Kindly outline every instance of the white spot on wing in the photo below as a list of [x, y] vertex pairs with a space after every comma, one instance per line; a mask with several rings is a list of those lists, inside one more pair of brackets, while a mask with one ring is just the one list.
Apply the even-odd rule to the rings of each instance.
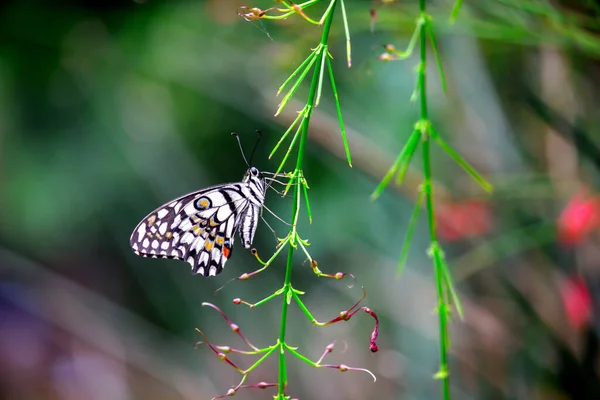
[[181, 222], [180, 226], [179, 224], [179, 229], [183, 231], [187, 231], [191, 229], [192, 225], [191, 221], [188, 219], [184, 220], [186, 221]]
[[181, 218], [178, 214], [174, 219], [173, 223], [171, 225], [171, 229], [176, 229], [174, 228], [178, 227], [181, 222]]
[[143, 238], [146, 232], [146, 224], [144, 221], [140, 226], [137, 233], [138, 233], [138, 241], [141, 241]]
[[153, 249], [157, 249], [159, 247], [159, 243], [158, 240], [154, 240], [152, 243], [152, 247]]
[[228, 206], [224, 206], [219, 208], [216, 216], [219, 221], [224, 221], [231, 216], [231, 211]]
[[210, 267], [209, 272], [209, 276], [216, 276], [216, 273], [217, 269], [214, 265]]
[[192, 242], [194, 240], [195, 236], [190, 232], [186, 232], [181, 238], [181, 243], [184, 244], [188, 244]]
[[175, 213], [179, 213], [179, 212], [181, 209], [183, 205], [183, 203], [182, 202], [178, 202], [178, 205], [177, 203], [174, 209]]
[[169, 245], [170, 244], [166, 241], [163, 241], [161, 244], [161, 249], [166, 250], [168, 249]]
[[204, 267], [199, 267], [198, 272], [199, 274], [204, 275]]
[[198, 237], [195, 243], [195, 248], [197, 253], [199, 253], [203, 248], [205, 244], [205, 240], [203, 238], [199, 237]]
[[148, 248], [149, 244], [149, 242], [148, 238], [145, 238], [142, 243], [142, 245], [144, 248]]
[[203, 251], [200, 256], [199, 259], [199, 264], [202, 265], [208, 265], [209, 257], [209, 253], [205, 251]]
[[167, 228], [167, 224], [168, 226], [167, 222], [163, 222], [160, 227], [159, 229], [159, 233], [162, 235], [165, 235]]
[[161, 219], [165, 217], [168, 213], [168, 210], [164, 208], [160, 210], [157, 213], [158, 218]]

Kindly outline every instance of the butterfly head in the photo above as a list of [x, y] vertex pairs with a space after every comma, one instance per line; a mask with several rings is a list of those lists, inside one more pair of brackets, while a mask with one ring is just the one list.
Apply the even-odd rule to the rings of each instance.
[[264, 193], [266, 189], [265, 183], [265, 179], [262, 173], [258, 169], [254, 167], [250, 167], [246, 172], [242, 180], [242, 182], [251, 184], [256, 186], [260, 191]]

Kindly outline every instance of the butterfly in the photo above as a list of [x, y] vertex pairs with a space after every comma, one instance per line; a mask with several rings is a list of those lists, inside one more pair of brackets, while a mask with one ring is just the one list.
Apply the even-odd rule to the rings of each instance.
[[[136, 254], [144, 257], [177, 259], [188, 262], [192, 268], [192, 272], [206, 277], [215, 276], [221, 272], [226, 262], [231, 256], [234, 243], [234, 236], [238, 231], [243, 247], [251, 248], [264, 202], [267, 186], [263, 175], [256, 167], [249, 167], [241, 182], [221, 184], [190, 193], [161, 206], [146, 216], [135, 228], [130, 239], [130, 246]], [[242, 151], [245, 162], [249, 165]]]

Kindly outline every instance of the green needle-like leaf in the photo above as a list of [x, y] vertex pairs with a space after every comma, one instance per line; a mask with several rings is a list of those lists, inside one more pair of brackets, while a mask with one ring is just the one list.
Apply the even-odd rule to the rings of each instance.
[[280, 87], [278, 90], [277, 94], [278, 96], [289, 83], [299, 72], [299, 71], [303, 70], [306, 65], [315, 57], [316, 57], [316, 51], [312, 51], [309, 55], [300, 65], [286, 80]]
[[351, 43], [348, 20], [345, 7], [344, 0], [341, 0], [340, 2], [345, 34], [346, 40], [346, 44], [347, 62], [348, 68], [350, 68], [352, 64], [351, 57]]
[[313, 218], [312, 220], [312, 215], [310, 206], [308, 194], [307, 189], [307, 185], [302, 183], [301, 182], [302, 186], [303, 192], [305, 199], [307, 210], [308, 217], [309, 219], [309, 223], [312, 224]]
[[271, 159], [274, 154], [285, 139], [287, 136], [296, 125], [305, 115], [305, 111], [306, 107], [298, 113], [298, 115], [280, 139], [273, 149], [268, 158]]
[[394, 163], [390, 168], [373, 193], [371, 195], [372, 200], [378, 198], [397, 172], [409, 154], [414, 154], [419, 143], [420, 142], [421, 134], [418, 130], [414, 130], [410, 136], [408, 141], [402, 150]]
[[437, 67], [439, 73], [440, 79], [444, 93], [447, 93], [447, 85], [444, 72], [442, 62], [439, 53], [437, 44], [433, 30], [433, 27], [431, 19], [428, 19], [425, 26], [426, 26], [427, 31], [432, 47], [433, 52]]
[[371, 195], [371, 200], [375, 200], [381, 195], [396, 173], [406, 158], [407, 154], [414, 154], [416, 148], [420, 141], [421, 133], [415, 130], [410, 136], [407, 142], [394, 163], [390, 168], [381, 181], [375, 190]]
[[403, 181], [411, 161], [418, 147], [418, 143], [421, 141], [422, 135], [413, 134], [409, 139], [408, 150], [405, 159], [401, 164], [397, 174], [396, 184], [401, 185]]
[[352, 167], [352, 163], [351, 156], [344, 125], [342, 115], [340, 103], [334, 77], [333, 70], [329, 56], [326, 60], [329, 72], [330, 80], [334, 97], [340, 127], [342, 138], [347, 159], [349, 166]]
[[330, 1], [330, 3], [321, 18], [319, 22], [319, 25], [323, 25], [327, 17], [332, 10], [332, 9], [334, 5], [334, 1]]
[[464, 320], [464, 313], [461, 301], [456, 291], [455, 286], [453, 282], [452, 276], [448, 266], [443, 258], [442, 258], [444, 278], [445, 278], [446, 284], [451, 296], [452, 302], [454, 305], [461, 320]]
[[290, 155], [293, 148], [297, 140], [301, 135], [302, 127], [305, 122], [304, 121], [299, 125], [289, 146], [277, 170], [276, 171], [275, 175], [279, 174], [282, 170], [287, 160]]
[[322, 47], [321, 52], [321, 59], [319, 71], [319, 77], [318, 82], [316, 99], [314, 107], [316, 108], [319, 105], [322, 91], [322, 87], [324, 71], [325, 69], [327, 60], [326, 60], [328, 56], [327, 45], [326, 45]]
[[449, 145], [445, 142], [432, 126], [430, 128], [430, 132], [435, 141], [439, 144], [441, 148], [463, 168], [486, 192], [493, 192], [493, 186], [484, 178], [465, 160]]
[[287, 93], [282, 100], [275, 114], [275, 116], [279, 115], [300, 85], [303, 80], [311, 69], [317, 58], [319, 52], [315, 52], [315, 57], [312, 57], [307, 65], [304, 70], [294, 84]]
[[451, 23], [454, 23], [456, 19], [457, 18], [461, 8], [463, 0], [455, 0], [451, 13], [450, 20]]
[[424, 199], [424, 192], [420, 191], [419, 195], [416, 202], [409, 222], [404, 241], [402, 247], [397, 270], [398, 275], [402, 274], [406, 261], [412, 240], [414, 229], [416, 225]]

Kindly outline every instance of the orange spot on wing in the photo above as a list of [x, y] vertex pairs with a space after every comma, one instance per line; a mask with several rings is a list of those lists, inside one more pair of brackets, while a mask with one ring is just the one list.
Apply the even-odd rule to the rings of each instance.
[[229, 247], [224, 247], [223, 250], [223, 254], [226, 259], [229, 258], [230, 252], [231, 252]]
[[209, 204], [209, 203], [208, 199], [204, 198], [205, 199], [202, 199], [198, 202], [200, 207], [205, 209], [208, 208]]

